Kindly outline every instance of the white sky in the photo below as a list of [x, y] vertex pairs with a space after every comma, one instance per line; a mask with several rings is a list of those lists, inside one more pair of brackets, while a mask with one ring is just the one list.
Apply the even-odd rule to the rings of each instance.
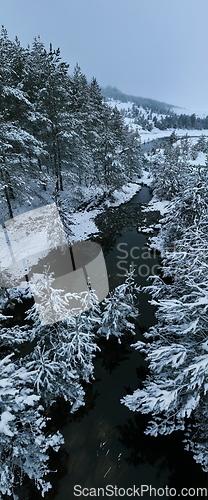
[[31, 44], [34, 37], [40, 35], [47, 48], [52, 41], [54, 48], [60, 47], [63, 59], [70, 63], [71, 69], [78, 62], [87, 77], [96, 76], [100, 85], [104, 86], [109, 85], [116, 86], [124, 92], [145, 97], [150, 97], [194, 110], [208, 111], [208, 65], [207, 61], [208, 43], [208, 0], [202, 0], [33, 0], [1, 0], [0, 11], [1, 24], [5, 26], [11, 39], [17, 35], [23, 45]]

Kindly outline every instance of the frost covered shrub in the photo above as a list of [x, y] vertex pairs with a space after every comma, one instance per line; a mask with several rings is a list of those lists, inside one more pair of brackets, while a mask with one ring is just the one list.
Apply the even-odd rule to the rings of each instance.
[[124, 333], [129, 332], [134, 333], [135, 326], [132, 320], [136, 318], [139, 313], [138, 309], [135, 305], [135, 299], [140, 288], [135, 285], [134, 276], [134, 271], [130, 270], [126, 277], [125, 282], [114, 289], [114, 290], [103, 302], [104, 307], [102, 319], [102, 323], [97, 333], [105, 335], [108, 340], [111, 335], [115, 335], [120, 343], [120, 338]]
[[63, 441], [63, 437], [59, 432], [46, 435], [44, 431], [47, 422], [47, 418], [42, 414], [44, 409], [40, 403], [40, 398], [33, 389], [33, 373], [28, 371], [11, 361], [12, 355], [10, 355], [0, 361], [0, 410], [1, 414], [0, 427], [1, 438], [0, 445], [0, 490], [2, 494], [6, 494], [15, 498], [15, 487], [18, 483], [21, 484], [22, 480], [25, 475], [34, 480], [37, 487], [43, 494], [52, 486], [44, 479], [49, 471], [47, 463], [50, 449], [58, 450]]

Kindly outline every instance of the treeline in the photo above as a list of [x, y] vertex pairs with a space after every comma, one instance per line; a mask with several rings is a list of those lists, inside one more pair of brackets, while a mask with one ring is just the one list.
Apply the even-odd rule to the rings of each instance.
[[138, 136], [128, 131], [118, 110], [110, 108], [104, 103], [99, 86], [95, 78], [89, 83], [79, 67], [75, 67], [73, 74], [69, 75], [69, 65], [61, 60], [60, 50], [46, 49], [39, 38], [35, 39], [31, 47], [23, 48], [17, 38], [13, 41], [9, 40], [6, 29], [2, 27], [0, 39], [0, 186], [3, 215], [12, 217], [18, 206], [25, 204], [39, 205], [51, 199], [57, 199], [63, 190], [65, 198], [73, 192], [74, 197], [83, 196], [83, 188], [98, 187], [104, 191], [111, 191], [131, 178], [138, 169], [140, 164]]
[[[1, 214], [2, 221], [27, 209], [30, 204], [33, 208], [55, 200], [61, 208], [86, 200], [89, 194], [109, 194], [139, 173], [141, 160], [139, 135], [129, 132], [119, 111], [104, 104], [99, 86], [95, 78], [89, 83], [79, 67], [70, 76], [67, 63], [61, 61], [60, 50], [46, 50], [40, 39], [35, 39], [31, 47], [22, 48], [18, 39], [10, 42], [6, 30], [2, 28], [0, 39], [0, 168]], [[51, 486], [48, 478], [49, 468], [48, 462], [51, 449], [57, 451], [63, 442], [62, 435], [50, 428], [50, 408], [57, 399], [68, 402], [68, 410], [74, 411], [84, 403], [84, 385], [93, 379], [93, 362], [100, 336], [119, 335], [124, 334], [128, 324], [127, 317], [134, 318], [137, 312], [133, 304], [133, 278], [131, 272], [124, 283], [105, 301], [101, 310], [91, 289], [82, 297], [86, 312], [76, 316], [71, 315], [70, 301], [73, 297], [68, 293], [61, 301], [58, 294], [56, 306], [59, 311], [70, 313], [67, 320], [42, 326], [34, 305], [30, 288], [24, 289], [0, 287], [1, 356], [0, 361], [0, 429], [1, 436], [0, 451], [0, 495], [17, 498], [17, 488], [23, 483], [25, 476], [33, 480], [43, 496]], [[53, 276], [45, 269], [45, 278], [37, 287], [36, 294], [43, 299], [45, 314], [50, 306], [47, 291], [54, 297]], [[85, 306], [90, 303], [91, 311]]]
[[[204, 118], [197, 117], [194, 112], [192, 115], [182, 114], [178, 115], [171, 110], [164, 112], [163, 110], [162, 114], [156, 115], [153, 110], [146, 109], [147, 113], [144, 115], [144, 110], [134, 104], [133, 104], [131, 112], [131, 116], [134, 120], [135, 124], [140, 125], [144, 129], [151, 131], [155, 127], [161, 130], [165, 130], [170, 128], [177, 129], [195, 129], [199, 130], [208, 129], [208, 115]], [[123, 114], [126, 115], [126, 111], [123, 111]]]
[[155, 117], [153, 119], [154, 126], [162, 130], [165, 130], [169, 128], [190, 129], [195, 129], [199, 130], [208, 129], [208, 115], [204, 118], [197, 117], [194, 112], [192, 115], [180, 114], [181, 115], [174, 114], [172, 115], [159, 118]]
[[173, 109], [173, 106], [169, 104], [152, 99], [125, 94], [115, 87], [108, 86], [104, 88], [102, 88], [102, 95], [107, 98], [113, 98], [114, 100], [118, 100], [123, 103], [132, 102], [138, 107], [140, 106], [144, 108], [146, 110], [150, 110], [156, 113], [162, 113], [169, 112], [172, 107]]
[[[134, 411], [149, 414], [150, 418], [146, 433], [154, 436], [170, 434], [175, 431], [181, 430], [185, 432], [185, 448], [192, 451], [196, 462], [200, 463], [204, 471], [208, 471], [207, 404], [208, 382], [208, 270], [208, 175], [207, 166], [191, 166], [190, 161], [193, 149], [187, 138], [179, 145], [170, 141], [165, 145], [162, 155], [157, 157], [158, 169], [153, 163], [154, 191], [162, 199], [167, 198], [171, 201], [167, 213], [161, 222], [162, 226], [157, 239], [161, 253], [162, 263], [161, 276], [156, 276], [152, 285], [146, 288], [152, 293], [153, 298], [152, 302], [157, 308], [156, 317], [158, 322], [145, 335], [145, 341], [134, 344], [145, 356], [149, 366], [149, 373], [141, 388], [137, 389], [134, 393], [123, 398], [122, 402]], [[201, 151], [207, 150], [207, 144], [203, 136], [194, 147], [194, 150]]]

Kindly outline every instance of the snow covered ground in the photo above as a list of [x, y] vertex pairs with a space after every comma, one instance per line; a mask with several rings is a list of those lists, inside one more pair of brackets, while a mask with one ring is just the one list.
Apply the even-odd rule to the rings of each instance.
[[[139, 130], [139, 133], [141, 137], [141, 141], [142, 143], [154, 140], [159, 138], [168, 137], [174, 132], [175, 132], [177, 137], [180, 138], [185, 136], [188, 135], [188, 137], [196, 137], [198, 138], [203, 135], [203, 136], [208, 137], [208, 130], [196, 130], [180, 129], [176, 129], [160, 130], [157, 128], [152, 128], [154, 129], [150, 132], [146, 130]], [[139, 127], [134, 124], [134, 127]]]
[[113, 195], [114, 199], [114, 201], [110, 201], [108, 200], [106, 204], [109, 208], [111, 206], [116, 207], [121, 205], [121, 204], [126, 202], [130, 200], [137, 192], [141, 187], [142, 179], [141, 180], [140, 178], [138, 183], [131, 183], [131, 182], [123, 186], [122, 189], [114, 191]]
[[164, 200], [160, 201], [156, 198], [158, 197], [153, 197], [152, 199], [147, 206], [142, 209], [143, 212], [155, 211], [159, 211], [161, 215], [163, 215], [168, 212], [168, 207], [170, 203], [170, 201]]
[[[174, 131], [178, 137], [184, 137], [186, 134], [190, 137], [199, 137], [202, 135], [208, 136], [208, 130], [173, 129], [161, 130], [155, 127], [150, 131], [142, 129], [142, 126], [135, 123], [134, 118], [131, 117], [131, 113], [133, 102], [128, 102], [124, 103], [113, 99], [109, 99], [108, 104], [113, 107], [117, 107], [119, 111], [124, 110], [127, 115], [128, 112], [129, 116], [124, 117], [125, 122], [130, 129], [137, 131], [140, 135], [142, 143], [151, 141], [158, 138], [169, 137]], [[192, 115], [193, 113], [200, 118], [204, 118], [208, 113], [200, 111], [186, 110], [188, 109], [177, 107], [173, 107], [172, 110], [175, 113], [179, 115], [181, 114]], [[147, 119], [149, 112], [141, 106], [138, 108], [144, 118]], [[162, 116], [166, 116], [159, 113], [152, 113], [152, 117], [156, 116], [159, 120]]]
[[137, 183], [129, 183], [123, 186], [120, 190], [116, 190], [113, 195], [114, 200], [107, 200], [97, 209], [78, 211], [73, 213], [70, 217], [72, 224], [70, 228], [72, 233], [70, 237], [70, 241], [73, 242], [81, 240], [86, 239], [91, 235], [94, 235], [98, 233], [98, 229], [95, 223], [95, 219], [97, 215], [103, 211], [107, 207], [117, 207], [126, 202], [130, 200], [141, 188], [142, 183], [146, 177], [145, 176], [138, 180], [140, 181]]
[[70, 217], [70, 222], [71, 220], [72, 224], [70, 228], [72, 232], [71, 236], [70, 237], [69, 236], [70, 242], [74, 242], [88, 238], [90, 234], [97, 234], [98, 230], [94, 220], [98, 214], [103, 210], [99, 209], [96, 209], [89, 211], [86, 210], [74, 212]]
[[107, 104], [114, 108], [116, 106], [119, 111], [125, 110], [126, 111], [131, 110], [133, 105], [133, 102], [129, 101], [130, 102], [123, 102], [117, 101], [111, 98], [107, 101]]

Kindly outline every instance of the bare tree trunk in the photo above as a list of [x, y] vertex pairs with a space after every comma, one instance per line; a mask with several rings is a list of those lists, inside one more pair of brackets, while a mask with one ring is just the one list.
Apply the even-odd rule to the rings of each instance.
[[[11, 205], [9, 191], [7, 183], [5, 177], [4, 173], [1, 168], [0, 172], [1, 178], [4, 184], [4, 193], [7, 205], [10, 218], [13, 218], [13, 213]], [[6, 158], [4, 156], [4, 162], [6, 162]], [[12, 193], [13, 195], [13, 192]]]
[[56, 192], [59, 192], [59, 182], [58, 165], [57, 156], [56, 139], [56, 134], [53, 122], [52, 124], [52, 131], [53, 149], [53, 153], [54, 167], [54, 171], [56, 179]]

